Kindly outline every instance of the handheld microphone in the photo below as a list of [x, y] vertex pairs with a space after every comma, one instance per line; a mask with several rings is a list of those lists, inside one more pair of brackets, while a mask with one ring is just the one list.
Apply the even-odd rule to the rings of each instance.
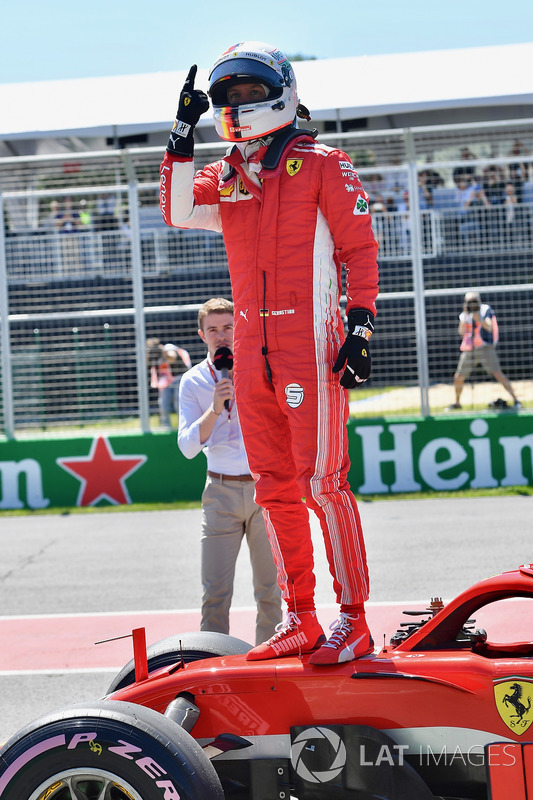
[[[213, 361], [215, 368], [221, 372], [223, 378], [229, 378], [229, 371], [233, 366], [233, 354], [228, 347], [222, 346], [217, 349], [213, 357]], [[229, 410], [229, 401], [227, 398], [224, 403], [225, 410]]]

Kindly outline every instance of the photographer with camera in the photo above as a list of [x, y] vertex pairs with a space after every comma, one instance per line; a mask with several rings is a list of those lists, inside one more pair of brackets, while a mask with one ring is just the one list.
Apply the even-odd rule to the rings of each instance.
[[459, 316], [458, 334], [463, 338], [460, 347], [461, 353], [454, 379], [454, 385], [456, 397], [455, 403], [449, 406], [448, 410], [461, 409], [460, 398], [464, 385], [465, 380], [469, 377], [474, 367], [479, 364], [496, 380], [503, 386], [513, 399], [514, 409], [520, 409], [522, 405], [516, 396], [509, 380], [501, 370], [498, 356], [495, 349], [498, 339], [498, 326], [495, 313], [490, 305], [482, 303], [479, 292], [470, 291], [465, 294], [463, 310]]
[[160, 421], [163, 428], [171, 429], [172, 425], [170, 414], [178, 411], [178, 400], [179, 384], [183, 369], [179, 366], [178, 355], [181, 359], [187, 370], [192, 366], [189, 353], [184, 349], [170, 343], [163, 345], [158, 338], [154, 337], [148, 339], [146, 343], [146, 354], [147, 364], [150, 369], [150, 386], [158, 390], [158, 402]]

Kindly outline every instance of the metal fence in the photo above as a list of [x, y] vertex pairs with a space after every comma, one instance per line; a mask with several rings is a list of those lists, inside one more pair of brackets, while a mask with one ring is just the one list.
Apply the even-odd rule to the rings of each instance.
[[[163, 225], [158, 206], [158, 171], [161, 149], [141, 148], [55, 156], [0, 159], [0, 267], [1, 425], [5, 435], [87, 426], [139, 427], [146, 431], [157, 424], [157, 390], [150, 388], [145, 342], [150, 336], [188, 349], [194, 363], [204, 357], [204, 347], [196, 333], [196, 311], [212, 295], [232, 296], [222, 236], [211, 232], [174, 230]], [[532, 120], [485, 124], [322, 135], [320, 141], [343, 148], [351, 156], [370, 195], [374, 231], [380, 243], [380, 289], [377, 326], [372, 340], [373, 372], [363, 391], [351, 395], [352, 412], [368, 416], [440, 413], [454, 401], [453, 377], [459, 354], [458, 319], [465, 290], [476, 289], [496, 311], [500, 332], [499, 354], [502, 366], [524, 406], [533, 404], [531, 303], [533, 287], [533, 124]], [[507, 397], [504, 388], [478, 369], [464, 391], [462, 405], [483, 412], [494, 398]], [[196, 145], [197, 167], [221, 156], [224, 146]]]

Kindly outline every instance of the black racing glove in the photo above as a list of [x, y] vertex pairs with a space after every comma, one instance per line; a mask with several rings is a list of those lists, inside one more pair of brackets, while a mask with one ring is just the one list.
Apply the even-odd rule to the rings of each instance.
[[201, 115], [209, 109], [209, 100], [204, 91], [193, 89], [197, 70], [197, 66], [193, 65], [190, 69], [179, 98], [179, 103], [175, 121], [169, 139], [167, 150], [172, 154], [188, 157], [192, 157], [194, 149], [194, 129]]
[[358, 388], [370, 377], [371, 367], [371, 360], [368, 343], [370, 337], [374, 330], [374, 315], [365, 309], [352, 309], [348, 315], [348, 335], [340, 350], [333, 368], [334, 373], [338, 372], [347, 364], [339, 384], [348, 389]]

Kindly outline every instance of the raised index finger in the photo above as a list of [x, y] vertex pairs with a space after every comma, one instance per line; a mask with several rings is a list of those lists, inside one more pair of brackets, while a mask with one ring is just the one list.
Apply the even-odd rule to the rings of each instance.
[[197, 65], [192, 65], [190, 69], [184, 85], [184, 89], [189, 90], [189, 91], [194, 89], [195, 78], [197, 71]]

